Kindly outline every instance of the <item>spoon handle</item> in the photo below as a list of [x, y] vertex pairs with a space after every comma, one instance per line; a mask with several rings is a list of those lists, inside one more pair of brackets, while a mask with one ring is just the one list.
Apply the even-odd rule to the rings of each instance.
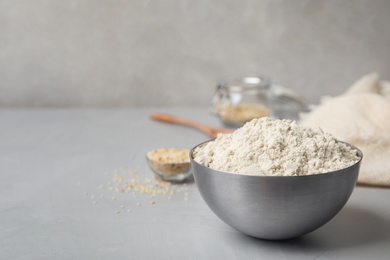
[[214, 128], [194, 121], [179, 117], [165, 114], [153, 113], [149, 117], [155, 120], [164, 122], [178, 124], [188, 126], [196, 129], [204, 133], [208, 136], [212, 138], [213, 138], [217, 137], [218, 133], [230, 133], [233, 131], [229, 129], [219, 128]]
[[155, 120], [170, 123], [174, 123], [183, 125], [188, 126], [194, 128], [203, 132], [209, 136], [212, 136], [213, 132], [213, 128], [210, 127], [200, 123], [190, 120], [170, 115], [167, 114], [153, 113], [149, 117]]

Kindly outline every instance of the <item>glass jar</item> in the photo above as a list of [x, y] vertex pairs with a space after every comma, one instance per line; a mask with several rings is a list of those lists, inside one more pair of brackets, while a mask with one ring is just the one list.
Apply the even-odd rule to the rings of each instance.
[[216, 90], [212, 100], [213, 112], [221, 119], [224, 124], [231, 126], [241, 126], [252, 119], [267, 116], [271, 116], [272, 111], [271, 107], [270, 90], [271, 83], [269, 78], [261, 76], [262, 77], [253, 77], [235, 78], [226, 80], [222, 80], [218, 82]]

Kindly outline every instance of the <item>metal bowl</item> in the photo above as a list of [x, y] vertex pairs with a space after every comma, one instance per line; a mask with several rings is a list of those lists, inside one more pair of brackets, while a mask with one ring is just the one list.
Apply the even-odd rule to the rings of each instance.
[[356, 184], [363, 154], [356, 147], [349, 145], [358, 151], [360, 160], [348, 168], [322, 174], [301, 176], [261, 176], [243, 175], [215, 170], [200, 164], [193, 159], [193, 152], [195, 148], [204, 144], [203, 142], [191, 150], [190, 156], [195, 182], [203, 198], [212, 211], [227, 224], [239, 231], [248, 235], [264, 239], [275, 240], [289, 239], [304, 235], [320, 227], [329, 221], [341, 210], [348, 200]]

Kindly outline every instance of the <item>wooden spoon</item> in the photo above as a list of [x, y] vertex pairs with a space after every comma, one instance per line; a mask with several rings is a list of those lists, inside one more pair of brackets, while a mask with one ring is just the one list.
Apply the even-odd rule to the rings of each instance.
[[196, 129], [199, 130], [207, 135], [212, 138], [216, 138], [218, 133], [231, 133], [234, 131], [230, 129], [220, 128], [213, 128], [211, 127], [197, 122], [182, 118], [166, 114], [152, 113], [149, 117], [155, 120], [164, 122], [171, 123], [179, 124], [191, 127]]

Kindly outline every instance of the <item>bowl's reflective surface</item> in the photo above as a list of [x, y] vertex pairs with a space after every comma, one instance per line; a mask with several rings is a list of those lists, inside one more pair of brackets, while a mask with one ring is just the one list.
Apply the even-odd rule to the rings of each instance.
[[[193, 160], [193, 148], [190, 155], [194, 178], [197, 186], [204, 200], [215, 214], [226, 223], [237, 230], [251, 236], [266, 239], [288, 239], [300, 236], [319, 228], [335, 216], [343, 207], [348, 200], [356, 184], [361, 160], [348, 168], [323, 174], [303, 176], [256, 176], [242, 175], [218, 171], [202, 165]], [[363, 154], [358, 150], [361, 159]]]

